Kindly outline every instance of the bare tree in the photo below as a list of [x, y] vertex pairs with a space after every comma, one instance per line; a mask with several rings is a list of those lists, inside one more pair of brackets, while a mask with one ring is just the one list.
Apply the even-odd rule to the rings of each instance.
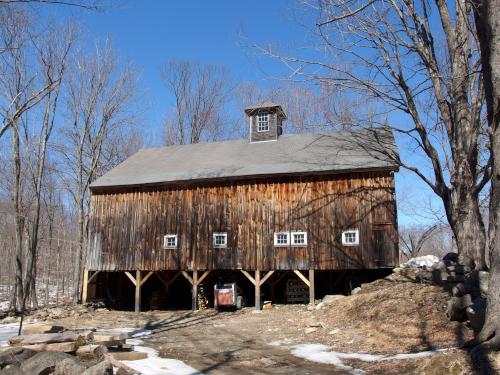
[[443, 226], [439, 224], [434, 224], [430, 225], [413, 225], [401, 226], [399, 229], [399, 234], [400, 250], [403, 256], [408, 259], [424, 255], [431, 255], [442, 256], [450, 251], [451, 246], [447, 232]]
[[[28, 233], [28, 242], [26, 270], [21, 311], [24, 312], [27, 300], [29, 296], [34, 307], [38, 307], [36, 292], [37, 260], [38, 253], [42, 199], [42, 193], [49, 142], [54, 129], [61, 90], [61, 80], [65, 73], [67, 57], [74, 40], [74, 34], [71, 29], [53, 27], [39, 42], [41, 47], [37, 47], [40, 70], [44, 85], [53, 85], [53, 82], [59, 82], [52, 91], [47, 94], [42, 102], [43, 106], [40, 122], [33, 116], [27, 116], [21, 120], [27, 175], [31, 192], [30, 213], [25, 218], [25, 222]], [[66, 36], [61, 41], [60, 33]]]
[[228, 72], [222, 67], [213, 65], [207, 65], [192, 61], [170, 60], [162, 66], [160, 73], [163, 81], [175, 100], [174, 106], [165, 123], [165, 140], [167, 145], [178, 144], [198, 143], [201, 141], [222, 139], [224, 133], [224, 128], [227, 124], [227, 119], [224, 112], [224, 107], [228, 100], [231, 89], [231, 85]]
[[[287, 131], [294, 133], [303, 133], [307, 132], [349, 129], [362, 123], [368, 122], [375, 110], [369, 103], [362, 103], [355, 99], [351, 98], [339, 91], [332, 91], [330, 86], [322, 85], [316, 89], [287, 82], [280, 82], [279, 84], [269, 87], [263, 88], [250, 83], [240, 84], [237, 89], [237, 96], [242, 108], [268, 101], [282, 105], [287, 115], [287, 120], [284, 125]], [[245, 120], [238, 125], [241, 136], [248, 136], [248, 124]]]
[[[490, 179], [492, 162], [488, 152], [483, 152], [487, 141], [485, 126], [482, 116], [484, 95], [477, 41], [471, 22], [472, 11], [465, 1], [453, 0], [453, 6], [448, 2], [416, 2], [409, 0], [392, 0], [383, 2], [344, 0], [306, 2], [308, 13], [315, 12], [317, 19], [315, 35], [324, 53], [319, 59], [297, 56], [286, 56], [271, 49], [260, 49], [267, 55], [281, 60], [291, 69], [291, 77], [307, 78], [335, 88], [378, 100], [383, 104], [384, 117], [378, 120], [383, 123], [391, 119], [386, 116], [396, 111], [410, 119], [407, 128], [401, 124], [391, 126], [400, 136], [404, 136], [414, 150], [418, 150], [422, 162], [418, 164], [396, 159], [400, 164], [420, 177], [443, 202], [448, 221], [453, 231], [462, 260], [483, 270], [485, 266], [485, 227], [481, 216], [478, 197]], [[429, 19], [433, 12], [439, 14], [439, 22]]]
[[490, 265], [489, 291], [487, 302], [486, 321], [478, 337], [479, 342], [485, 342], [482, 346], [491, 349], [498, 349], [500, 345], [500, 296], [498, 292], [500, 288], [500, 42], [500, 0], [477, 0], [472, 2], [474, 6], [475, 23], [481, 49], [482, 72], [483, 76], [492, 156], [492, 165], [489, 216], [489, 243]]
[[34, 111], [40, 102], [46, 100], [47, 115], [42, 120], [38, 130], [38, 151], [36, 155], [36, 172], [32, 174], [35, 200], [39, 202], [40, 185], [43, 178], [44, 165], [47, 143], [53, 127], [52, 119], [54, 115], [52, 111], [54, 90], [58, 93], [64, 69], [66, 56], [71, 43], [68, 39], [61, 43], [53, 37], [50, 40], [47, 36], [56, 34], [55, 29], [38, 30], [31, 22], [28, 14], [3, 5], [0, 9], [1, 18], [6, 22], [1, 29], [3, 39], [12, 39], [16, 47], [7, 51], [0, 55], [3, 69], [0, 75], [1, 96], [3, 123], [0, 135], [9, 129], [12, 146], [12, 199], [14, 204], [15, 220], [16, 275], [14, 292], [11, 301], [11, 309], [19, 308], [23, 310], [31, 285], [31, 274], [34, 268], [34, 254], [36, 255], [38, 224], [39, 208], [35, 208], [35, 218], [32, 222], [30, 240], [36, 240], [30, 244], [30, 255], [27, 260], [26, 279], [23, 286], [23, 236], [27, 229], [26, 224], [29, 206], [24, 200], [27, 189], [22, 183], [27, 181], [27, 167], [31, 167], [32, 158], [24, 159], [26, 152], [30, 150], [29, 139], [33, 133], [28, 129], [31, 118], [27, 113]]
[[79, 300], [87, 227], [89, 197], [89, 184], [102, 173], [117, 163], [116, 150], [119, 145], [113, 143], [117, 135], [135, 122], [136, 80], [133, 69], [128, 65], [121, 67], [107, 42], [102, 49], [98, 44], [93, 54], [78, 53], [72, 62], [73, 68], [70, 74], [67, 104], [67, 127], [63, 130], [59, 150], [61, 154], [61, 172], [77, 214], [77, 238], [78, 246], [74, 268], [75, 290], [74, 299]]
[[4, 49], [0, 56], [1, 59], [0, 76], [1, 83], [3, 87], [3, 94], [1, 113], [2, 119], [2, 123], [0, 127], [0, 139], [7, 130], [18, 122], [20, 117], [27, 111], [38, 104], [59, 82], [54, 82], [47, 86], [36, 87], [33, 84], [36, 75], [33, 71], [29, 71], [29, 61], [30, 56], [27, 50], [32, 44], [30, 29], [33, 24], [30, 14], [26, 11], [17, 7], [0, 4], [0, 44], [12, 46], [12, 48]]

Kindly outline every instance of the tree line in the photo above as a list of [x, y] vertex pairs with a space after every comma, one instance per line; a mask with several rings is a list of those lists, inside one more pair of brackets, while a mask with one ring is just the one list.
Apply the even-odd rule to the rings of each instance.
[[[107, 39], [90, 42], [83, 37], [78, 23], [43, 18], [36, 13], [40, 3], [27, 1], [0, 1], [0, 217], [0, 250], [6, 261], [0, 264], [0, 283], [5, 294], [10, 296], [9, 307], [10, 312], [24, 311], [27, 307], [38, 308], [40, 298], [44, 304], [52, 298], [79, 301], [85, 257], [91, 182], [146, 144], [142, 122], [144, 88], [138, 80], [139, 74], [132, 64], [118, 57]], [[320, 90], [294, 85], [272, 85], [262, 89], [252, 83], [236, 83], [227, 67], [173, 59], [160, 66], [158, 72], [172, 98], [172, 105], [165, 105], [164, 144], [185, 144], [247, 137], [248, 125], [243, 114], [243, 107], [267, 100], [283, 104], [287, 110], [289, 132], [301, 132], [350, 126], [361, 113], [354, 111], [352, 103], [329, 92], [327, 86]], [[67, 2], [62, 5], [95, 9], [97, 3]]]

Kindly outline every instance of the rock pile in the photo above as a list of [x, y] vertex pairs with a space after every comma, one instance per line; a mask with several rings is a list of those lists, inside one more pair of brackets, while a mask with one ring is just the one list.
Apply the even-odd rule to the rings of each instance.
[[[109, 310], [103, 302], [99, 301], [90, 303], [84, 305], [71, 303], [57, 306], [44, 307], [36, 310], [30, 311], [28, 316], [24, 317], [26, 321], [35, 321], [55, 320], [70, 317], [78, 317], [87, 315], [97, 311]], [[1, 320], [2, 323], [12, 323], [17, 322], [20, 318], [18, 317], [10, 316]]]
[[114, 368], [118, 369], [117, 374], [131, 374], [136, 373], [119, 360], [128, 360], [143, 359], [147, 357], [147, 353], [133, 352], [133, 347], [127, 344], [128, 333], [107, 332], [94, 330], [80, 331], [66, 331], [62, 326], [40, 325], [30, 325], [25, 328], [22, 335], [13, 337], [9, 341], [10, 347], [0, 352], [0, 375], [11, 375], [26, 374], [43, 375], [47, 374], [66, 375], [102, 375], [114, 373]]
[[488, 290], [488, 272], [482, 271], [477, 272], [473, 270], [468, 266], [460, 263], [458, 254], [454, 253], [447, 253], [441, 261], [435, 262], [431, 265], [427, 264], [421, 267], [417, 266], [405, 266], [408, 264], [414, 265], [418, 262], [408, 262], [401, 267], [394, 269], [394, 273], [400, 275], [411, 278], [418, 282], [427, 282], [441, 285], [451, 292], [451, 297], [448, 302], [447, 310], [447, 314], [450, 320], [462, 322], [469, 321], [472, 329], [476, 332], [480, 331], [484, 323], [486, 304], [486, 297]]

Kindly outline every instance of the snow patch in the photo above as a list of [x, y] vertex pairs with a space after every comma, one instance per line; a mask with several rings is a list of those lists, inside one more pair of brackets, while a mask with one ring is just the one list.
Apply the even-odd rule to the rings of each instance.
[[440, 262], [439, 258], [437, 256], [433, 255], [424, 255], [426, 256], [422, 256], [409, 259], [407, 262], [401, 264], [402, 269], [403, 268], [430, 268], [434, 265]]
[[271, 342], [267, 345], [274, 346], [276, 347], [281, 345], [281, 342], [279, 341], [273, 341]]
[[8, 346], [8, 340], [15, 336], [17, 336], [19, 328], [19, 323], [12, 323], [10, 324], [4, 324], [0, 325], [0, 347], [3, 347]]
[[320, 363], [331, 364], [341, 369], [348, 371], [353, 375], [364, 374], [366, 373], [360, 369], [356, 369], [343, 363], [343, 360], [359, 360], [365, 362], [374, 362], [392, 360], [416, 359], [445, 352], [450, 349], [440, 349], [415, 353], [410, 353], [391, 355], [379, 355], [360, 353], [345, 353], [333, 351], [330, 347], [320, 344], [301, 344], [293, 346], [292, 354], [298, 357], [306, 359], [311, 361]]
[[126, 365], [135, 370], [145, 375], [201, 375], [201, 373], [179, 360], [159, 357], [157, 351], [151, 348], [143, 346], [135, 346], [134, 350], [138, 352], [148, 353], [148, 358], [140, 360], [130, 361], [121, 361]]
[[134, 351], [146, 353], [148, 354], [148, 358], [140, 360], [129, 361], [123, 360], [121, 362], [144, 375], [202, 375], [200, 372], [181, 361], [176, 359], [165, 358], [159, 357], [158, 353], [155, 349], [141, 345], [144, 341], [139, 338], [153, 334], [151, 330], [140, 328], [118, 328], [110, 330], [117, 332], [125, 332], [130, 333], [131, 339], [127, 339], [128, 344], [134, 345]]

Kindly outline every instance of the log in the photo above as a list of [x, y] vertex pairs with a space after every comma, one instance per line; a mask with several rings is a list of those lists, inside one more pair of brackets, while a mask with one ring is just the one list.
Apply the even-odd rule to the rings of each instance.
[[97, 342], [98, 341], [111, 341], [122, 340], [126, 339], [130, 337], [130, 334], [125, 332], [114, 333], [110, 332], [95, 332], [93, 336], [93, 340]]
[[76, 356], [86, 359], [90, 359], [94, 360], [103, 358], [104, 354], [107, 353], [107, 349], [105, 346], [101, 345], [92, 344], [90, 345], [84, 345], [78, 348], [76, 352]]
[[130, 367], [124, 364], [118, 360], [112, 357], [112, 356], [108, 354], [107, 353], [106, 358], [114, 367], [116, 367], [123, 370], [121, 371], [124, 372], [128, 374], [135, 374], [138, 372], [136, 371]]
[[69, 342], [57, 343], [53, 343], [49, 344], [45, 343], [29, 345], [23, 345], [22, 347], [26, 349], [32, 350], [38, 352], [46, 352], [50, 351], [70, 353], [76, 352], [79, 347], [85, 345], [85, 340], [81, 341]]
[[120, 339], [122, 340], [101, 341], [94, 341], [95, 345], [96, 344], [102, 345], [108, 348], [117, 346], [120, 347], [126, 345], [126, 340], [124, 339]]
[[30, 333], [59, 333], [63, 332], [65, 328], [63, 326], [53, 325], [25, 325], [22, 330], [23, 334]]
[[109, 356], [113, 357], [115, 359], [120, 361], [123, 360], [131, 361], [136, 360], [140, 360], [148, 358], [148, 354], [143, 352], [112, 352], [114, 353], [109, 353]]
[[89, 331], [77, 333], [71, 332], [57, 333], [35, 334], [22, 335], [13, 337], [9, 341], [9, 346], [21, 346], [43, 344], [48, 344], [70, 342], [78, 342], [84, 345], [87, 340], [91, 340], [93, 337], [93, 332]]

